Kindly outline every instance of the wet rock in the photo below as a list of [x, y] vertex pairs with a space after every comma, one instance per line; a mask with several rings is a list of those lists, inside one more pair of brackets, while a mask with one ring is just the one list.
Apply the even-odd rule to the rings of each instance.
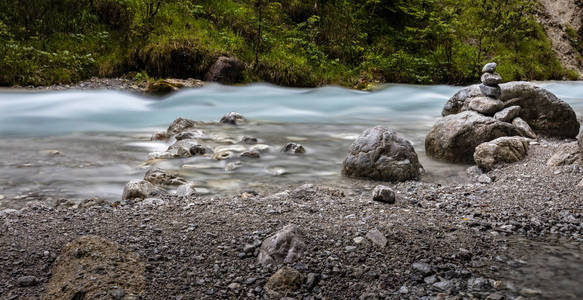
[[247, 121], [245, 117], [242, 115], [236, 112], [229, 112], [229, 113], [225, 115], [221, 118], [219, 122], [223, 124], [239, 125]]
[[175, 152], [177, 157], [183, 157], [200, 156], [211, 153], [213, 151], [201, 145], [195, 140], [185, 139], [187, 140], [180, 140], [176, 142], [167, 149], [167, 152]]
[[167, 159], [171, 159], [176, 157], [176, 155], [177, 154], [166, 151], [162, 152], [152, 152], [148, 154], [147, 158], [148, 160]]
[[497, 99], [486, 97], [476, 97], [478, 98], [473, 98], [469, 104], [469, 108], [474, 111], [478, 112], [485, 115], [493, 115], [497, 112], [504, 108], [504, 103]]
[[226, 160], [232, 158], [234, 155], [235, 154], [231, 151], [227, 150], [221, 150], [223, 151], [216, 152], [213, 156], [212, 158], [215, 160]]
[[241, 142], [248, 145], [256, 145], [258, 143], [258, 139], [254, 137], [246, 136], [244, 136], [241, 138]]
[[176, 174], [169, 172], [163, 170], [158, 168], [150, 168], [145, 175], [143, 179], [155, 185], [165, 185], [169, 186], [174, 185], [180, 185], [185, 183], [185, 179], [181, 178]]
[[22, 276], [17, 279], [17, 285], [20, 287], [30, 287], [38, 285], [39, 281], [37, 277], [33, 276]]
[[367, 232], [366, 237], [367, 238], [374, 244], [380, 247], [385, 247], [387, 243], [387, 239], [386, 238], [377, 228], [373, 228]]
[[496, 86], [502, 83], [502, 78], [500, 74], [496, 73], [484, 73], [481, 77], [481, 81], [484, 85], [489, 86]]
[[[528, 82], [510, 82], [499, 85], [502, 91], [501, 99], [507, 107], [512, 106], [521, 106], [520, 117], [527, 122], [536, 133], [550, 136], [574, 138], [578, 135], [580, 125], [576, 117], [574, 110], [565, 102], [560, 100], [553, 94], [546, 90]], [[482, 93], [478, 85], [474, 85], [461, 90], [449, 99], [442, 112], [443, 117], [469, 110], [469, 104], [472, 98], [481, 97]]]
[[144, 199], [150, 196], [156, 190], [155, 186], [151, 183], [147, 181], [143, 180], [132, 180], [128, 182], [124, 188], [122, 195], [122, 200], [140, 199]]
[[496, 71], [497, 65], [495, 62], [490, 62], [492, 63], [488, 63], [485, 65], [484, 66], [482, 70], [483, 73], [494, 73]]
[[217, 60], [210, 68], [204, 78], [205, 81], [218, 82], [226, 84], [230, 84], [238, 82], [241, 78], [242, 71], [245, 69], [244, 63], [237, 59], [233, 57], [225, 56], [220, 56]]
[[152, 135], [151, 140], [152, 141], [164, 141], [168, 139], [168, 137], [165, 131], [160, 131], [162, 132], [157, 132]]
[[377, 180], [392, 181], [402, 181], [418, 179], [422, 171], [422, 167], [418, 159], [417, 155], [410, 142], [402, 138], [395, 133], [383, 127], [378, 126], [366, 130], [354, 141], [350, 147], [349, 152], [343, 163], [342, 174], [349, 177], [364, 178], [369, 178]]
[[260, 157], [260, 153], [257, 151], [246, 151], [242, 153], [241, 152], [240, 157], [245, 158], [259, 159]]
[[521, 110], [520, 106], [510, 106], [498, 112], [494, 115], [494, 118], [500, 121], [505, 122], [512, 122], [512, 120], [519, 116]]
[[282, 147], [281, 152], [296, 154], [302, 154], [306, 152], [306, 151], [303, 145], [295, 143], [288, 143]]
[[480, 91], [487, 97], [498, 99], [501, 97], [501, 88], [498, 86], [489, 86], [482, 84], [480, 84], [479, 87]]
[[428, 134], [425, 141], [425, 147], [427, 154], [434, 158], [451, 162], [463, 162], [470, 163], [474, 160], [473, 155], [476, 147], [481, 144], [505, 136], [516, 136], [521, 134], [512, 124], [499, 121], [493, 118], [484, 116], [472, 111], [466, 111], [453, 115], [449, 115], [437, 121]]
[[390, 204], [395, 203], [395, 195], [394, 191], [390, 188], [386, 186], [381, 185], [377, 185], [373, 191], [373, 200], [376, 201]]
[[122, 289], [125, 298], [136, 298], [141, 297], [145, 288], [144, 265], [136, 254], [120, 248], [118, 244], [104, 238], [95, 236], [83, 236], [68, 244], [63, 248], [60, 255], [53, 265], [50, 281], [46, 288], [46, 294], [44, 299], [97, 299], [106, 297], [110, 295], [114, 297], [120, 294], [111, 295], [111, 291]]
[[175, 85], [168, 81], [163, 79], [149, 83], [147, 87], [145, 91], [145, 92], [149, 94], [162, 95], [168, 94], [177, 91], [179, 88]]
[[275, 234], [264, 240], [261, 246], [258, 257], [258, 262], [263, 265], [272, 265], [284, 263], [290, 263], [300, 258], [303, 254], [305, 247], [303, 234], [299, 227], [295, 225], [288, 225]]
[[481, 169], [487, 171], [494, 169], [498, 165], [505, 163], [513, 163], [524, 159], [528, 153], [529, 144], [527, 140], [521, 137], [501, 137], [489, 142], [483, 143], [476, 147], [474, 155], [474, 160]]
[[579, 163], [583, 165], [583, 154], [580, 150], [577, 142], [571, 142], [573, 143], [568, 143], [560, 145], [553, 156], [547, 161], [547, 166], [560, 166], [571, 165], [575, 163]]
[[176, 119], [175, 119], [168, 128], [166, 132], [168, 136], [172, 136], [184, 131], [187, 129], [192, 128], [197, 125], [196, 121], [180, 117]]
[[529, 138], [535, 139], [538, 137], [537, 136], [528, 124], [528, 123], [519, 117], [513, 119], [512, 124], [520, 131], [522, 136]]
[[265, 286], [265, 291], [269, 296], [278, 298], [293, 292], [297, 290], [301, 287], [302, 281], [302, 276], [300, 272], [295, 269], [286, 266], [281, 268], [274, 274], [269, 278]]
[[189, 197], [197, 195], [198, 193], [195, 187], [195, 184], [191, 182], [182, 185], [178, 187], [175, 194], [179, 197]]
[[177, 141], [184, 140], [203, 139], [209, 138], [208, 137], [204, 131], [200, 130], [190, 130], [188, 131], [181, 132], [177, 134], [176, 134], [175, 138]]

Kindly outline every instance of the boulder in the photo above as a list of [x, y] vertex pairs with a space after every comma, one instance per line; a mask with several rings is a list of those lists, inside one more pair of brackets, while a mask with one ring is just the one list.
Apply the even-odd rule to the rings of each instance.
[[473, 98], [469, 104], [469, 108], [474, 111], [478, 112], [482, 114], [491, 116], [498, 112], [504, 108], [504, 103], [497, 99], [486, 97], [477, 97]]
[[145, 265], [137, 254], [120, 248], [118, 244], [106, 238], [95, 236], [82, 236], [64, 246], [61, 253], [53, 264], [50, 281], [46, 287], [43, 299], [50, 300], [55, 299], [115, 299], [110, 296], [123, 294], [125, 299], [137, 299], [143, 297], [146, 284], [145, 275]]
[[377, 126], [366, 130], [354, 141], [350, 147], [349, 152], [343, 163], [342, 174], [349, 177], [364, 178], [386, 181], [402, 181], [418, 179], [423, 168], [411, 143], [384, 127]]
[[122, 195], [122, 200], [143, 199], [147, 198], [155, 192], [156, 190], [155, 186], [151, 183], [147, 181], [143, 180], [130, 180], [125, 186]]
[[479, 87], [480, 90], [485, 96], [497, 99], [499, 99], [501, 95], [501, 88], [498, 86], [489, 86], [482, 84], [480, 84]]
[[245, 64], [233, 57], [221, 56], [217, 60], [210, 68], [205, 76], [204, 80], [207, 81], [218, 82], [226, 84], [230, 84], [238, 82], [241, 78], [242, 72], [245, 68]]
[[547, 166], [558, 166], [571, 165], [575, 163], [579, 163], [583, 164], [583, 152], [581, 151], [577, 142], [573, 142], [560, 145], [553, 155], [547, 162]]
[[520, 106], [510, 106], [498, 112], [494, 115], [494, 118], [500, 121], [505, 122], [512, 122], [512, 120], [519, 116], [521, 110]]
[[498, 165], [504, 163], [513, 163], [522, 160], [526, 157], [529, 145], [528, 141], [524, 138], [520, 137], [501, 137], [492, 141], [483, 143], [476, 147], [474, 154], [474, 160], [481, 169], [487, 171], [494, 169]]
[[529, 138], [535, 139], [538, 137], [535, 133], [531, 128], [528, 123], [519, 117], [513, 119], [512, 124], [520, 131], [522, 136]]
[[484, 85], [491, 86], [496, 86], [502, 83], [502, 78], [500, 74], [496, 73], [484, 73], [481, 77], [481, 81]]
[[188, 139], [180, 140], [168, 147], [167, 152], [176, 153], [176, 156], [181, 157], [201, 156], [207, 154], [211, 153], [213, 151], [199, 144], [196, 140]]
[[176, 174], [169, 172], [163, 170], [158, 168], [151, 168], [145, 173], [144, 180], [149, 182], [155, 185], [164, 185], [168, 186], [175, 185], [180, 185], [185, 183], [185, 179], [181, 178]]
[[490, 62], [492, 63], [488, 63], [483, 67], [482, 72], [485, 73], [494, 73], [497, 67], [497, 64], [494, 62]]
[[168, 128], [166, 132], [168, 137], [172, 136], [184, 131], [197, 125], [196, 121], [180, 117], [176, 119], [175, 119]]
[[[536, 133], [549, 136], [575, 138], [578, 134], [580, 125], [577, 120], [575, 112], [566, 102], [562, 101], [550, 92], [531, 83], [525, 82], [510, 82], [499, 85], [502, 91], [500, 99], [504, 102], [506, 107], [515, 106], [521, 106], [520, 117], [527, 122]], [[442, 112], [443, 116], [454, 114], [469, 110], [469, 104], [473, 98], [483, 96], [478, 85], [473, 85], [459, 91], [447, 101]]]
[[195, 139], [207, 139], [210, 137], [202, 130], [187, 130], [189, 131], [184, 131], [177, 134], [176, 134], [175, 138], [176, 140]]
[[305, 248], [303, 233], [297, 225], [288, 225], [262, 242], [259, 252], [258, 261], [261, 265], [272, 265], [284, 263], [291, 263], [301, 257]]
[[290, 267], [284, 266], [269, 278], [265, 286], [265, 290], [267, 294], [271, 297], [280, 298], [299, 289], [303, 281], [301, 273], [295, 269]]
[[221, 118], [219, 122], [223, 124], [239, 125], [242, 123], [246, 122], [246, 118], [242, 115], [236, 112], [229, 112], [229, 113], [225, 115]]
[[282, 147], [281, 152], [296, 154], [302, 154], [306, 152], [306, 151], [303, 145], [295, 143], [288, 143]]
[[428, 155], [434, 158], [451, 162], [457, 162], [472, 163], [474, 160], [474, 151], [477, 146], [483, 143], [488, 142], [500, 137], [509, 136], [519, 136], [521, 132], [511, 124], [497, 120], [491, 117], [484, 116], [476, 112], [470, 111], [466, 111], [453, 115], [449, 115], [437, 121], [426, 137], [425, 142], [425, 148]]
[[394, 191], [390, 188], [386, 186], [381, 185], [377, 185], [373, 191], [373, 201], [376, 201], [390, 204], [395, 203], [395, 195]]

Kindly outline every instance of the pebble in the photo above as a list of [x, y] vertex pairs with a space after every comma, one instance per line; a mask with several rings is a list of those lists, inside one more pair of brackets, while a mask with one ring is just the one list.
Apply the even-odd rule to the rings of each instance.
[[387, 239], [386, 238], [377, 228], [373, 228], [366, 234], [366, 238], [367, 238], [376, 245], [381, 247], [385, 247], [387, 243]]
[[412, 266], [413, 270], [420, 272], [422, 274], [427, 275], [431, 273], [432, 271], [430, 264], [418, 262], [417, 263], [413, 263]]
[[359, 237], [356, 237], [353, 239], [354, 243], [359, 244], [363, 243], [366, 240], [362, 237], [358, 236]]
[[480, 183], [487, 184], [492, 183], [492, 179], [487, 175], [485, 174], [483, 174], [478, 177], [478, 182]]
[[114, 299], [119, 300], [123, 298], [124, 298], [125, 294], [124, 290], [121, 288], [115, 288], [111, 290], [109, 294]]
[[451, 288], [452, 282], [448, 280], [443, 280], [439, 282], [433, 284], [434, 287], [441, 290], [447, 290]]
[[28, 287], [35, 286], [39, 283], [38, 279], [34, 276], [22, 276], [17, 279], [17, 285], [21, 287]]

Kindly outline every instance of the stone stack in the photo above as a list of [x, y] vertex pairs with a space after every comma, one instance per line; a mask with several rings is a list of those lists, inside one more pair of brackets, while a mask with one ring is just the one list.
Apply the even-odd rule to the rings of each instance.
[[481, 80], [482, 84], [478, 85], [480, 90], [484, 96], [474, 98], [469, 104], [470, 109], [487, 116], [491, 116], [504, 108], [504, 103], [500, 100], [501, 94], [501, 89], [499, 85], [502, 81], [502, 77], [497, 73], [495, 71], [496, 67], [496, 63], [489, 63], [484, 66]]

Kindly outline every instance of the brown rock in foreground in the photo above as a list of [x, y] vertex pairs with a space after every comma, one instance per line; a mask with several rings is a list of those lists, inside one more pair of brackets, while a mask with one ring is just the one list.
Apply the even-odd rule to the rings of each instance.
[[52, 270], [52, 276], [46, 288], [45, 300], [64, 299], [139, 299], [145, 287], [144, 265], [136, 254], [121, 249], [119, 245], [105, 238], [97, 236], [83, 236], [66, 245], [57, 259]]
[[497, 165], [504, 163], [510, 163], [520, 161], [526, 157], [529, 145], [526, 139], [521, 137], [502, 137], [489, 142], [483, 143], [476, 147], [474, 155], [474, 159], [477, 165], [482, 169], [488, 171], [492, 169]]

